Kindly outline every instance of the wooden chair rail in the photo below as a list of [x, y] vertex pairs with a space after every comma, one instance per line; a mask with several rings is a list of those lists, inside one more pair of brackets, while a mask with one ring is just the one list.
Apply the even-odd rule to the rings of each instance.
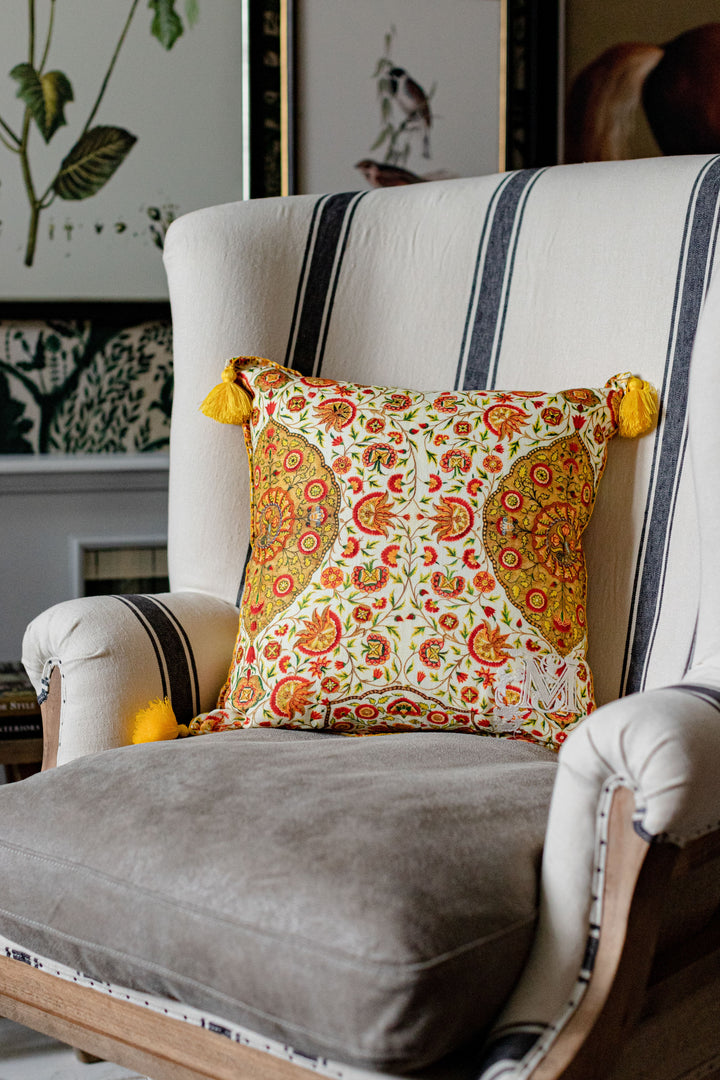
[[620, 787], [613, 796], [609, 816], [607, 857], [603, 904], [602, 926], [592, 977], [580, 1004], [544, 1058], [531, 1074], [531, 1080], [601, 1080], [608, 1075], [620, 1049], [623, 1035], [630, 1029], [640, 1011], [661, 919], [663, 893], [676, 862], [678, 849], [671, 845], [649, 845], [633, 829], [634, 794], [628, 789]]
[[95, 1056], [138, 1071], [155, 1080], [307, 1080], [316, 1073], [261, 1051], [231, 1041], [220, 1035], [154, 1012], [137, 1005], [64, 980], [12, 959], [0, 956], [0, 1014]]

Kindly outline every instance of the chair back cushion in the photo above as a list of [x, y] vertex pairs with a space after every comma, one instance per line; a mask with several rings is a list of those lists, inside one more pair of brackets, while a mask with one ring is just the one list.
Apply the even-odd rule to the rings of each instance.
[[249, 505], [246, 453], [240, 429], [212, 423], [197, 408], [230, 356], [263, 355], [309, 375], [422, 390], [527, 388], [554, 391], [576, 386], [601, 386], [617, 371], [631, 370], [657, 385], [663, 407], [657, 433], [638, 441], [614, 440], [591, 524], [587, 532], [589, 652], [598, 704], [628, 692], [678, 680], [691, 660], [698, 602], [697, 527], [690, 466], [686, 456], [686, 410], [691, 349], [704, 293], [715, 258], [720, 159], [688, 157], [558, 167], [366, 192], [260, 200], [211, 208], [188, 215], [170, 226], [165, 249], [175, 332], [175, 396], [171, 441], [170, 567], [172, 588], [193, 588], [236, 600], [248, 551]]

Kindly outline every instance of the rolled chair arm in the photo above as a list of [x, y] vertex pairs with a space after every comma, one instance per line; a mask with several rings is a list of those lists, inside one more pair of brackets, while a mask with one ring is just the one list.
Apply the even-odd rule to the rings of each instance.
[[[490, 1038], [481, 1077], [526, 1078], [565, 1075], [551, 1067], [547, 1055], [560, 1060], [558, 1045], [570, 1029], [575, 1040], [584, 996], [591, 997], [598, 966], [596, 961], [608, 939], [619, 939], [620, 957], [630, 914], [648, 853], [658, 851], [654, 858], [669, 875], [675, 858], [667, 850], [673, 845], [682, 847], [720, 829], [720, 676], [714, 671], [692, 672], [681, 685], [629, 696], [600, 709], [573, 733], [561, 751], [544, 847], [538, 929], [527, 965]], [[665, 896], [657, 886], [643, 917], [648, 955], [645, 970], [647, 975]], [[611, 821], [624, 790], [625, 826], [612, 830]], [[613, 892], [626, 894], [619, 906]], [[636, 955], [635, 970], [644, 970]]]
[[228, 602], [203, 593], [184, 591], [154, 595], [88, 597], [64, 602], [45, 611], [28, 626], [23, 643], [23, 662], [42, 704], [45, 733], [44, 767], [64, 763], [88, 754], [130, 743], [135, 713], [154, 699], [169, 696], [179, 722], [213, 708], [229, 667], [238, 626], [238, 610]]

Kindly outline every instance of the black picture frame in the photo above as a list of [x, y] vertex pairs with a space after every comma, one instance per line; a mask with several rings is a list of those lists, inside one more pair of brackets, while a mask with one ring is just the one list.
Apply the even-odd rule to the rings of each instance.
[[[541, 167], [557, 163], [561, 136], [560, 123], [563, 0], [502, 0], [505, 50], [500, 66], [504, 69], [504, 98], [505, 104], [504, 161], [497, 164], [507, 170]], [[249, 8], [246, 94], [247, 151], [248, 177], [245, 197], [254, 198], [295, 194], [296, 168], [295, 29], [301, 0], [248, 0]]]

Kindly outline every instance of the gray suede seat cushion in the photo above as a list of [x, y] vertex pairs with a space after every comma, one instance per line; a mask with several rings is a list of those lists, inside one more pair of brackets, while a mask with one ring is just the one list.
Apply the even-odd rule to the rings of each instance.
[[437, 1059], [486, 1029], [515, 983], [531, 942], [536, 914], [538, 869], [556, 761], [554, 753], [528, 743], [453, 733], [409, 733], [360, 738], [274, 730], [247, 730], [115, 750], [85, 758], [0, 790], [0, 933], [36, 951], [106, 981], [178, 999], [289, 1043], [297, 1049], [377, 1069], [407, 1071]]

